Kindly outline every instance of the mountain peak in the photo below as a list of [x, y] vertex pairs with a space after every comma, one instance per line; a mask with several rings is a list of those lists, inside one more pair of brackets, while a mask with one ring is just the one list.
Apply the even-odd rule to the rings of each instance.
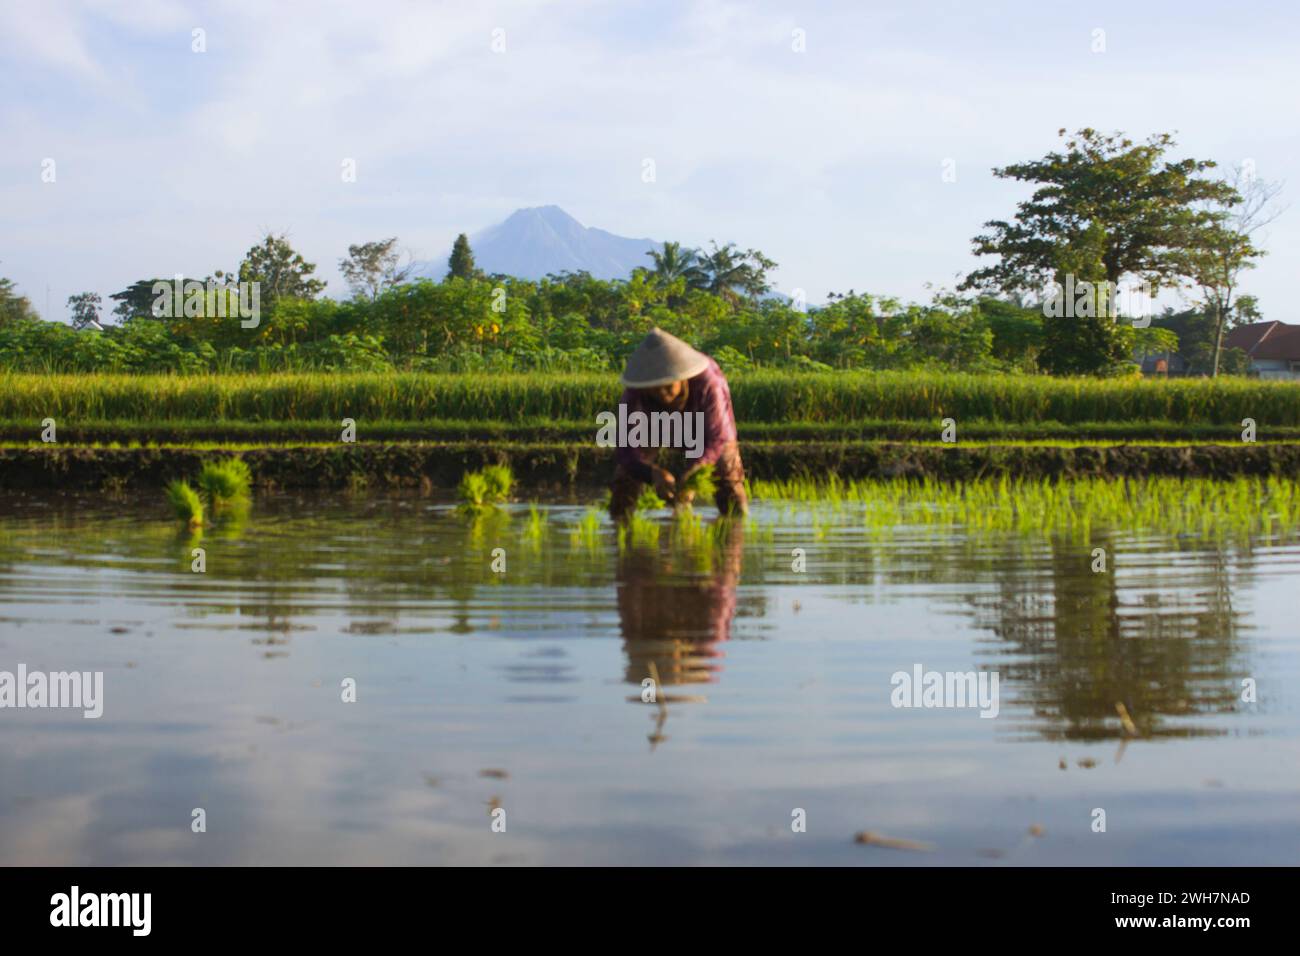
[[[600, 279], [626, 279], [636, 267], [649, 265], [647, 253], [660, 245], [653, 240], [621, 237], [597, 228], [586, 227], [560, 207], [554, 204], [517, 209], [498, 224], [469, 236], [476, 263], [484, 272], [505, 274], [536, 280], [553, 273], [585, 271]], [[423, 263], [419, 274], [442, 277], [446, 271], [445, 262]]]
[[577, 220], [557, 205], [551, 204], [542, 206], [524, 207], [516, 210], [509, 218], [520, 216], [535, 216], [552, 221], [572, 222], [581, 225]]

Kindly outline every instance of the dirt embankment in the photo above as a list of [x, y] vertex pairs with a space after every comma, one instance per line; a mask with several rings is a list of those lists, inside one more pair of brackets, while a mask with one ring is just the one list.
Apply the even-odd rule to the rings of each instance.
[[[750, 477], [775, 478], [836, 473], [843, 478], [902, 477], [962, 480], [1005, 475], [1048, 478], [1162, 475], [1220, 478], [1248, 475], [1300, 475], [1300, 444], [1233, 444], [1081, 446], [935, 445], [883, 442], [800, 443], [748, 443], [741, 447]], [[364, 443], [303, 447], [270, 447], [237, 451], [249, 464], [258, 485], [288, 488], [342, 488], [350, 485], [454, 487], [464, 471], [499, 461], [511, 465], [521, 486], [535, 489], [588, 488], [608, 483], [614, 463], [610, 449], [564, 444], [472, 443]], [[100, 448], [50, 445], [0, 449], [0, 488], [54, 488], [149, 487], [196, 474], [201, 462], [236, 452], [179, 448]]]

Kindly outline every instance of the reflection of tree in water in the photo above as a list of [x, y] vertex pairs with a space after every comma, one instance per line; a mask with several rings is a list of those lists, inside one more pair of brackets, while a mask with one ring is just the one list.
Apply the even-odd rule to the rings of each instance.
[[713, 682], [721, 670], [722, 642], [728, 640], [737, 605], [737, 586], [742, 568], [743, 528], [740, 522], [729, 522], [718, 545], [718, 552], [709, 573], [696, 573], [690, 554], [671, 548], [666, 550], [633, 548], [620, 555], [617, 571], [617, 603], [627, 663], [624, 679], [639, 686], [656, 672], [661, 686]]
[[[1026, 710], [1032, 714], [1028, 729], [1053, 739], [1105, 739], [1125, 736], [1117, 705], [1122, 703], [1141, 736], [1183, 736], [1223, 732], [1214, 727], [1188, 719], [1233, 711], [1236, 700], [1236, 681], [1246, 670], [1237, 631], [1239, 613], [1232, 608], [1228, 561], [1222, 547], [1195, 552], [1202, 560], [1171, 567], [1167, 554], [1160, 555], [1161, 573], [1141, 582], [1126, 576], [1122, 597], [1113, 563], [1116, 550], [1108, 536], [1095, 533], [1086, 547], [1056, 541], [1033, 562], [1013, 561], [998, 567], [1000, 594], [990, 601], [975, 599], [977, 623], [992, 630], [1004, 644], [997, 649], [997, 661], [988, 665], [1002, 673], [1005, 710]], [[1090, 550], [1104, 547], [1109, 563], [1107, 572], [1092, 572]]]

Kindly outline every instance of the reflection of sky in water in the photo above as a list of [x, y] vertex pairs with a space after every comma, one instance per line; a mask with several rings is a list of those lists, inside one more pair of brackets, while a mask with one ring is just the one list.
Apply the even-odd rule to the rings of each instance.
[[[1084, 544], [943, 535], [906, 528], [873, 542], [848, 517], [817, 539], [761, 508], [739, 546], [722, 541], [710, 564], [669, 550], [621, 557], [608, 532], [594, 551], [569, 540], [582, 509], [554, 508], [547, 542], [535, 548], [520, 540], [521, 521], [482, 527], [475, 534], [423, 500], [261, 498], [244, 528], [204, 534], [208, 574], [189, 573], [189, 542], [152, 498], [138, 503], [20, 499], [0, 517], [0, 668], [105, 670], [105, 717], [95, 722], [68, 711], [0, 711], [0, 863], [707, 863], [1294, 863], [1300, 843], [1295, 587], [1300, 547], [1215, 548], [1178, 540], [1108, 540], [1114, 574], [1093, 576]], [[893, 710], [889, 675], [919, 663], [929, 670], [1000, 669], [1002, 716], [983, 721], [974, 710]], [[852, 834], [867, 829], [936, 846], [927, 854], [853, 845]], [[635, 700], [651, 660], [666, 684], [667, 710]], [[1112, 698], [1120, 696], [1147, 737], [1124, 745]], [[1259, 680], [1261, 704], [1234, 708], [1243, 676]], [[507, 809], [507, 834], [489, 832], [492, 800]], [[508, 548], [504, 580], [486, 570], [496, 545]], [[808, 574], [790, 572], [790, 548], [807, 548]], [[191, 808], [206, 808], [208, 833], [190, 833]], [[342, 678], [357, 679], [358, 703], [339, 702]], [[1090, 832], [1091, 808], [1107, 809], [1108, 833]], [[808, 833], [790, 833], [792, 808], [808, 811]]]

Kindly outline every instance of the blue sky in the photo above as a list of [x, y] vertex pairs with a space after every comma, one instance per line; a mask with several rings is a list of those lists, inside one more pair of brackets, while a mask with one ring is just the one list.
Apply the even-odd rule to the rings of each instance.
[[[349, 244], [396, 235], [418, 258], [440, 255], [459, 231], [476, 232], [522, 206], [558, 204], [584, 223], [620, 234], [705, 244], [710, 238], [760, 249], [779, 263], [778, 288], [805, 290], [811, 302], [850, 288], [919, 301], [975, 266], [969, 243], [986, 219], [1009, 217], [1026, 187], [993, 178], [990, 167], [1039, 156], [1058, 146], [1057, 129], [1091, 126], [1135, 135], [1176, 131], [1180, 153], [1232, 165], [1251, 159], [1262, 179], [1287, 181], [1283, 202], [1300, 186], [1296, 96], [1300, 9], [1288, 3], [934, 3], [594, 2], [322, 3], [0, 0], [0, 268], [40, 310], [65, 320], [67, 296], [88, 289], [106, 296], [141, 277], [231, 269], [264, 230], [285, 231], [340, 296], [337, 261]], [[1288, 283], [1300, 270], [1300, 208], [1284, 213], [1261, 237], [1269, 254], [1244, 283], [1269, 318], [1299, 322]], [[356, 160], [356, 182], [342, 181], [343, 160]], [[195, 28], [205, 30], [206, 52], [191, 51]], [[55, 160], [55, 182], [41, 182], [45, 159]], [[943, 182], [943, 160], [955, 161], [956, 182]], [[642, 181], [645, 159], [655, 161], [655, 182]], [[805, 52], [792, 50], [794, 30], [804, 30]], [[504, 52], [493, 52], [493, 30], [504, 30]], [[1105, 52], [1092, 52], [1097, 29], [1105, 31]]]

